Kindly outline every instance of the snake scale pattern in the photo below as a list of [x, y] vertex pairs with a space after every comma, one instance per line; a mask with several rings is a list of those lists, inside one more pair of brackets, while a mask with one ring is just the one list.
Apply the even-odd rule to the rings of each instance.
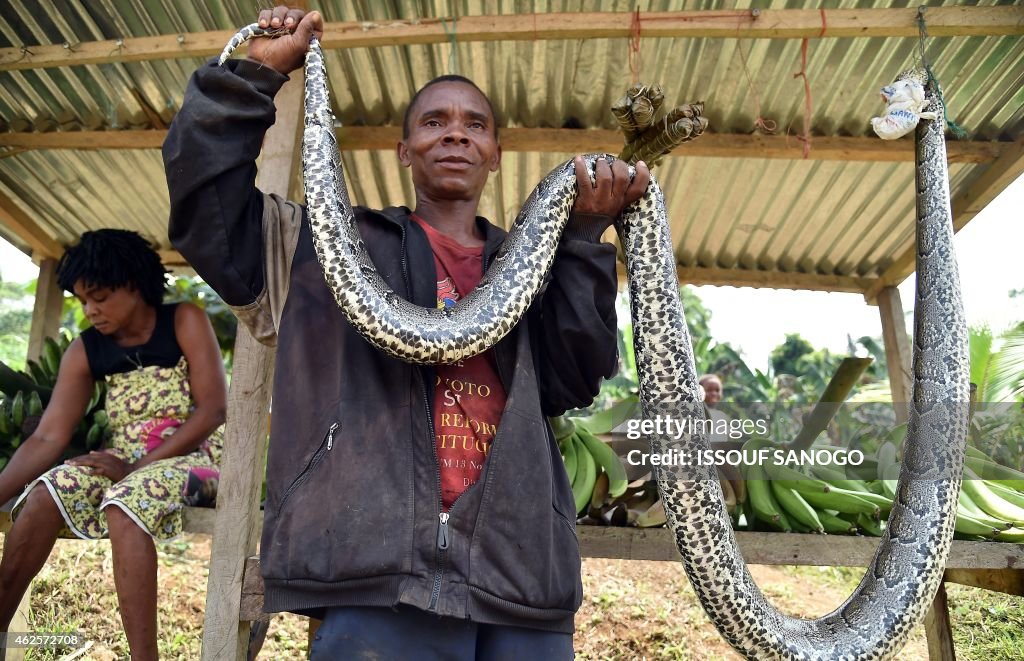
[[[940, 122], [926, 121], [917, 128], [918, 251], [913, 368], [915, 383], [896, 503], [872, 562], [855, 592], [836, 611], [811, 621], [780, 614], [765, 598], [752, 579], [737, 546], [716, 474], [696, 474], [693, 469], [663, 468], [657, 473], [658, 485], [686, 573], [707, 614], [723, 636], [739, 652], [752, 659], [881, 659], [893, 657], [923, 618], [938, 587], [951, 541], [962, 469], [969, 402], [966, 330], [954, 257], [944, 136]], [[415, 363], [451, 362], [492, 346], [517, 323], [539, 290], [576, 195], [572, 161], [549, 173], [527, 200], [501, 253], [477, 289], [449, 312], [415, 307], [389, 290], [375, 271], [358, 233], [342, 175], [320, 46], [313, 39], [306, 60], [305, 128], [303, 149], [306, 201], [317, 252], [328, 284], [348, 319], [368, 340], [390, 355]], [[653, 180], [645, 196], [622, 214], [618, 226], [626, 257], [643, 416], [688, 417], [700, 401], [690, 341], [680, 300], [671, 239], [662, 192]], [[694, 453], [708, 448], [708, 438], [697, 435], [677, 440], [652, 436], [652, 453], [675, 449]], [[221, 64], [241, 42], [266, 32], [254, 24], [237, 33], [220, 58]], [[940, 103], [929, 90], [933, 110]], [[587, 158], [592, 170], [596, 155]]]

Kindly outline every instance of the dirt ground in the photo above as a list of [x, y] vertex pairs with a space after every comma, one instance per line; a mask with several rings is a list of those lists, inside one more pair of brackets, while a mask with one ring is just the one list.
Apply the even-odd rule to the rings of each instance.
[[[679, 563], [585, 559], [583, 570], [585, 599], [577, 618], [575, 645], [578, 659], [694, 660], [740, 659], [718, 635], [700, 608]], [[109, 543], [60, 540], [34, 586], [32, 601], [32, 630], [37, 631], [81, 631], [90, 642], [89, 650], [75, 658], [111, 661], [127, 658], [127, 648], [120, 624], [112, 579]], [[206, 537], [188, 535], [181, 543], [163, 546], [159, 552], [160, 572], [159, 617], [161, 659], [192, 660], [200, 655], [210, 541]], [[792, 568], [753, 566], [750, 571], [772, 602], [789, 614], [812, 618], [829, 612], [844, 600], [852, 586], [850, 576], [832, 568]], [[260, 658], [274, 660], [305, 658], [307, 621], [291, 614], [273, 618]], [[899, 659], [927, 659], [923, 631], [918, 631]], [[52, 653], [29, 653], [28, 660], [62, 658]]]

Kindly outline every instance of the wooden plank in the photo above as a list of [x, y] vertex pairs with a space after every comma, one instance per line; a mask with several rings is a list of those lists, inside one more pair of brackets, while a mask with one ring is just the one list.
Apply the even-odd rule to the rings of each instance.
[[1019, 596], [1024, 596], [1024, 570], [1018, 569], [947, 569], [944, 578], [946, 582], [981, 588], [986, 590], [997, 591]]
[[246, 620], [254, 620], [263, 614], [263, 605], [264, 585], [260, 570], [259, 556], [251, 556], [246, 559], [242, 588], [242, 595], [240, 616]]
[[[752, 532], [738, 531], [736, 536], [745, 559], [750, 564], [866, 567], [874, 555], [879, 539], [874, 537]], [[576, 527], [583, 557], [635, 560], [678, 561], [680, 557], [670, 532], [665, 528], [602, 527], [581, 525]], [[1024, 580], [1024, 544], [953, 540], [946, 571], [1013, 570]], [[253, 591], [256, 579], [252, 577], [253, 585], [245, 590]]]
[[[918, 37], [917, 7], [827, 10], [807, 9], [646, 12], [640, 14], [640, 33], [647, 38], [766, 38], [781, 39], [867, 37]], [[0, 71], [77, 65], [210, 56], [219, 54], [235, 30], [227, 30], [96, 41], [6, 48], [0, 50]], [[630, 11], [459, 16], [455, 27], [460, 43], [519, 40], [532, 41], [630, 37], [635, 16]], [[326, 23], [322, 43], [328, 49], [447, 43], [450, 17]], [[928, 7], [926, 15], [929, 34], [935, 37], [952, 36], [1000, 36], [1024, 34], [1024, 8], [1005, 6], [1001, 7]]]
[[[1024, 136], [1011, 143], [1004, 143], [999, 157], [973, 182], [957, 194], [951, 201], [954, 233], [959, 231], [1009, 185], [1024, 173]], [[916, 263], [916, 245], [911, 245], [884, 271], [876, 285], [865, 293], [866, 299], [872, 303], [882, 287], [898, 284], [915, 271]], [[947, 151], [953, 147], [955, 141], [947, 142]]]
[[[219, 661], [225, 659], [246, 660], [249, 643], [250, 621], [241, 617], [245, 558], [255, 552], [262, 519], [259, 507], [260, 490], [265, 471], [266, 427], [273, 380], [274, 350], [256, 342], [241, 323], [237, 332], [234, 363], [228, 406], [228, 414], [211, 556], [201, 658], [205, 661]], [[264, 139], [262, 164], [257, 179], [257, 185], [266, 192], [286, 195], [299, 165], [297, 136], [302, 120], [303, 75], [297, 71], [276, 96], [277, 121]]]
[[174, 267], [187, 267], [190, 265], [179, 252], [175, 250], [158, 250], [161, 261], [165, 266]]
[[[165, 130], [133, 130], [0, 133], [0, 147], [23, 149], [65, 149], [88, 150], [160, 149], [167, 134]], [[622, 135], [618, 130], [601, 129], [524, 128], [501, 128], [500, 135], [503, 150], [509, 152], [537, 152], [570, 154], [596, 152], [618, 153], [622, 146]], [[709, 134], [679, 146], [668, 157], [757, 158], [784, 160], [803, 159], [802, 146], [792, 138], [751, 134]], [[912, 141], [884, 141], [871, 137], [816, 137], [808, 160], [875, 162], [914, 162], [914, 153]], [[401, 126], [349, 126], [337, 128], [338, 143], [343, 151], [372, 150], [393, 150], [401, 137]], [[949, 163], [992, 163], [1017, 146], [1014, 142], [956, 141], [947, 146]]]
[[[805, 273], [793, 273], [777, 271], [759, 271], [739, 269], [705, 268], [677, 266], [677, 275], [680, 283], [698, 285], [725, 285], [741, 287], [786, 289], [861, 293], [872, 284], [873, 280], [851, 276]], [[619, 268], [620, 280], [626, 281], [624, 268], [620, 263]]]
[[64, 248], [60, 243], [43, 231], [33, 219], [5, 193], [0, 190], [0, 222], [14, 234], [31, 247], [34, 257], [43, 259], [48, 258], [58, 258], [64, 253]]
[[888, 287], [881, 290], [878, 295], [879, 312], [880, 312], [887, 366], [889, 375], [892, 399], [895, 409], [897, 424], [904, 424], [908, 418], [908, 407], [912, 394], [912, 382], [910, 341], [906, 328], [904, 313], [899, 292], [896, 287]]
[[145, 149], [160, 149], [167, 135], [167, 130], [149, 129], [145, 130], [112, 130], [33, 132], [12, 132], [0, 133], [0, 146], [29, 149], [118, 150]]
[[[737, 532], [736, 537], [747, 564], [867, 567], [873, 557], [879, 540], [872, 537], [821, 535], [785, 533]], [[664, 528], [650, 529], [617, 527], [577, 526], [581, 555], [585, 557], [636, 560], [670, 561], [678, 562], [680, 558], [670, 531]], [[946, 571], [958, 577], [980, 570], [1010, 571], [1018, 577], [1024, 577], [1024, 544], [953, 540]], [[248, 609], [243, 615], [257, 617], [262, 607], [263, 583], [259, 570], [259, 557], [253, 556], [246, 559], [243, 586], [243, 601]]]
[[951, 624], [948, 609], [948, 602], [944, 584], [940, 582], [936, 596], [924, 620], [924, 627], [927, 638], [929, 661], [955, 661], [955, 651]]
[[39, 272], [34, 299], [34, 304], [28, 340], [27, 359], [38, 360], [42, 354], [46, 337], [55, 337], [60, 328], [60, 323], [63, 312], [64, 292], [58, 285], [56, 272], [57, 260], [48, 258], [40, 263]]

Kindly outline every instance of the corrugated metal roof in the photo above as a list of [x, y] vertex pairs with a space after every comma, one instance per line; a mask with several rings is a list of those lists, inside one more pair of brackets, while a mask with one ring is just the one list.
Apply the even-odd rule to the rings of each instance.
[[[913, 241], [913, 164], [689, 157], [668, 159], [655, 171], [666, 192], [679, 264], [689, 266], [875, 277]], [[615, 128], [608, 108], [631, 81], [628, 39], [594, 39], [460, 43], [452, 44], [406, 45], [329, 51], [327, 61], [336, 114], [344, 125], [397, 126], [415, 89], [433, 77], [454, 70], [475, 80], [491, 97], [504, 127]], [[158, 150], [108, 151], [39, 150], [0, 154], [0, 187], [52, 236], [65, 244], [86, 228], [111, 226], [137, 229], [166, 245], [167, 192]], [[793, 75], [801, 68], [800, 40], [643, 38], [640, 53], [640, 78], [663, 85], [667, 105], [703, 100], [713, 133], [750, 133], [759, 114], [795, 138], [803, 129], [804, 83]], [[154, 128], [169, 123], [180, 104], [189, 74], [202, 63], [198, 58], [0, 71], [0, 131]], [[94, 2], [10, 0], [0, 4], [0, 48], [80, 42], [239, 27], [254, 18], [250, 0], [101, 0]], [[1014, 140], [1024, 132], [1024, 40], [1017, 37], [930, 38], [925, 52], [944, 87], [951, 114], [975, 140]], [[914, 62], [919, 42], [907, 38], [811, 39], [805, 68], [812, 87], [814, 136], [869, 136], [869, 118], [883, 111], [877, 90]], [[722, 2], [668, 0], [599, 2], [582, 0], [537, 0], [533, 2], [358, 0], [354, 2], [308, 2], [330, 21], [369, 21], [495, 14], [562, 12], [639, 10], [649, 12], [721, 8]], [[491, 178], [481, 212], [508, 225], [523, 200], [546, 173], [572, 154], [506, 152], [500, 172]], [[355, 202], [375, 206], [414, 202], [411, 182], [391, 151], [357, 151], [343, 154]], [[949, 168], [953, 196], [975, 181], [985, 166], [965, 164]], [[908, 2], [843, 1], [838, 8], [901, 7]], [[736, 2], [736, 8], [794, 8], [803, 2]], [[25, 244], [1, 227], [6, 238]]]

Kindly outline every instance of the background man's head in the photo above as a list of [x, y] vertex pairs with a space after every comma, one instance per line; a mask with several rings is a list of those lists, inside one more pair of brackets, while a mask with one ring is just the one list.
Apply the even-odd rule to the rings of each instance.
[[699, 382], [705, 393], [705, 402], [707, 406], [713, 408], [721, 401], [723, 388], [721, 380], [717, 374], [707, 374], [700, 377]]

